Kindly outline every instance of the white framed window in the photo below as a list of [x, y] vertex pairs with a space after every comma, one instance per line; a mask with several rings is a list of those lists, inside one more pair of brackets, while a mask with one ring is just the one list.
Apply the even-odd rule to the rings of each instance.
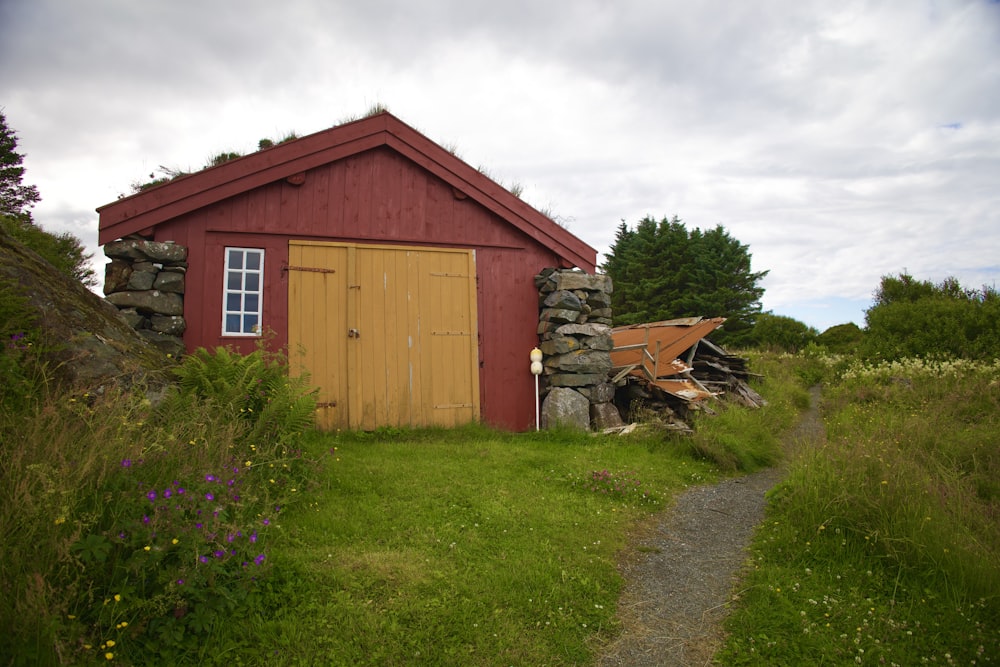
[[264, 258], [264, 249], [225, 247], [225, 260], [222, 327], [223, 336], [260, 336], [262, 332], [262, 298]]

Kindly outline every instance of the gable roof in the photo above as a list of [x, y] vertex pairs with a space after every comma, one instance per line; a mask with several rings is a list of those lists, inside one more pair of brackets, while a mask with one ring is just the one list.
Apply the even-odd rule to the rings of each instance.
[[444, 181], [558, 255], [566, 266], [593, 272], [596, 267], [596, 250], [471, 166], [387, 112], [378, 114], [286, 142], [169, 182], [98, 208], [99, 218], [99, 244], [104, 244], [154, 227], [158, 224], [242, 193], [380, 146], [388, 147]]

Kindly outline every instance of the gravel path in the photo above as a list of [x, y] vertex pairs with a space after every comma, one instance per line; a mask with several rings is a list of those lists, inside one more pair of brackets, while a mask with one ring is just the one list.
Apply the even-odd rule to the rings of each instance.
[[[633, 546], [620, 565], [626, 584], [617, 609], [624, 628], [622, 634], [602, 651], [596, 663], [601, 667], [634, 666], [681, 667], [709, 665], [725, 637], [721, 627], [740, 570], [746, 561], [746, 551], [755, 528], [763, 518], [766, 502], [763, 495], [781, 479], [781, 469], [773, 468], [746, 476], [690, 489], [677, 497], [675, 505], [638, 530], [632, 540]], [[811, 407], [785, 439], [785, 448], [789, 450], [819, 442], [824, 435], [818, 408], [819, 388], [811, 391]]]

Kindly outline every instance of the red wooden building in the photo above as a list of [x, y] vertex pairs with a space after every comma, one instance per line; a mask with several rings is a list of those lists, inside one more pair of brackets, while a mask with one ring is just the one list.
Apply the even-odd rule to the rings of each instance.
[[507, 429], [524, 430], [534, 425], [533, 379], [528, 370], [528, 352], [537, 344], [538, 294], [532, 279], [544, 267], [595, 269], [596, 251], [495, 182], [386, 112], [265, 149], [98, 208], [100, 244], [138, 234], [156, 241], [172, 241], [189, 248], [183, 310], [187, 325], [183, 341], [187, 348], [226, 346], [251, 351], [263, 331], [271, 334], [273, 347], [288, 347], [292, 363], [303, 365], [321, 391], [319, 422], [328, 427], [365, 428], [459, 423], [478, 420]]

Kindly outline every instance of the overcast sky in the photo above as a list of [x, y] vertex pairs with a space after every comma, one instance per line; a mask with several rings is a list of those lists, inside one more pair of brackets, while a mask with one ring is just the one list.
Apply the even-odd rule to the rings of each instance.
[[526, 201], [557, 216], [577, 236], [604, 253], [622, 221], [679, 216], [689, 228], [722, 225], [751, 251], [754, 271], [766, 270], [764, 308], [819, 328], [852, 321], [860, 325], [881, 276], [903, 271], [936, 282], [953, 275], [967, 286], [997, 285], [1000, 274], [1000, 2], [996, 0], [507, 0], [351, 0], [0, 0], [0, 103], [25, 155], [26, 182], [37, 185], [42, 196], [34, 220], [51, 231], [71, 231], [96, 251], [97, 207], [114, 200], [159, 167], [197, 169], [218, 151], [254, 151], [260, 138], [315, 133], [378, 104], [506, 185], [521, 184]]

